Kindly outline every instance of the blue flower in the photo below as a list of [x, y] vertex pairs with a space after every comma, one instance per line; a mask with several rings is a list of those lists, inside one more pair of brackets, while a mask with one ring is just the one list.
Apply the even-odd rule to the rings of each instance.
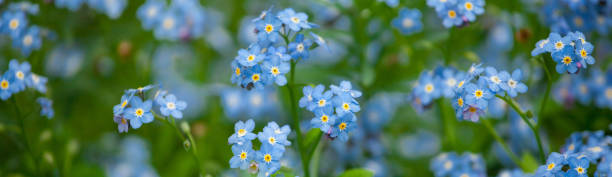
[[333, 97], [332, 91], [324, 91], [325, 87], [322, 85], [318, 85], [315, 89], [312, 96], [313, 96], [313, 104], [310, 105], [309, 108], [310, 111], [315, 111], [321, 109], [331, 109], [333, 105], [332, 104], [332, 95]]
[[252, 67], [245, 71], [246, 79], [243, 79], [243, 81], [242, 86], [246, 86], [247, 89], [250, 90], [253, 88], [258, 89], [263, 89], [263, 88], [265, 84], [268, 80], [267, 75], [263, 75], [261, 69], [260, 65], [256, 65]]
[[291, 55], [294, 60], [303, 59], [308, 59], [309, 57], [309, 49], [312, 43], [309, 39], [304, 39], [304, 35], [302, 34], [297, 34], [294, 41], [289, 44], [288, 47], [289, 51]]
[[438, 15], [442, 18], [443, 18], [443, 26], [447, 28], [449, 28], [453, 26], [459, 26], [463, 24], [463, 20], [461, 17], [460, 13], [456, 7], [455, 6], [451, 6], [445, 8], [440, 11], [438, 11]]
[[464, 77], [464, 73], [460, 72], [458, 72], [453, 68], [439, 68], [442, 70], [436, 72], [437, 74], [439, 85], [441, 92], [441, 93], [444, 97], [451, 98], [455, 96], [455, 90], [460, 82]]
[[125, 93], [121, 98], [121, 103], [118, 104], [113, 107], [113, 113], [115, 116], [119, 116], [119, 115], [123, 114], [125, 108], [127, 107], [131, 100], [133, 96], [133, 94], [129, 94]]
[[54, 111], [52, 105], [52, 101], [46, 98], [42, 97], [41, 97], [36, 100], [37, 102], [41, 106], [41, 110], [40, 115], [43, 116], [47, 117], [49, 119], [53, 118], [54, 114]]
[[261, 53], [261, 48], [257, 45], [251, 45], [248, 50], [242, 49], [238, 51], [238, 55], [236, 58], [242, 66], [251, 67], [263, 60], [265, 56]]
[[272, 146], [266, 143], [264, 143], [263, 142], [261, 150], [257, 152], [256, 162], [258, 162], [259, 166], [259, 176], [269, 176], [273, 174], [278, 170], [279, 170], [281, 166], [280, 163], [280, 159], [282, 156], [283, 151], [284, 153], [284, 149], [279, 149]]
[[331, 51], [326, 40], [322, 37], [312, 32], [310, 32], [311, 37], [315, 38], [314, 39], [314, 42], [320, 46], [324, 47], [324, 48], [329, 51], [327, 52], [331, 52]]
[[563, 50], [565, 47], [570, 45], [571, 41], [570, 37], [566, 36], [567, 37], [562, 37], [557, 33], [553, 33], [555, 32], [551, 33], [550, 32], [548, 39], [549, 39], [550, 45], [545, 45], [546, 51], [555, 52], [557, 52]]
[[537, 174], [534, 176], [545, 176], [552, 177], [556, 174], [563, 171], [561, 171], [561, 170], [565, 162], [563, 155], [560, 154], [556, 152], [552, 152], [548, 157], [548, 158], [545, 165], [540, 166], [537, 170], [535, 174]]
[[502, 73], [506, 72], [504, 71], [498, 74], [497, 70], [495, 68], [491, 67], [486, 67], [485, 70], [486, 74], [486, 78], [485, 79], [488, 85], [488, 87], [491, 91], [495, 93], [499, 91], [502, 84], [501, 73]]
[[79, 9], [83, 3], [85, 3], [86, 0], [54, 0], [55, 6], [60, 7], [66, 7], [71, 11], [75, 11]]
[[235, 133], [231, 135], [228, 139], [229, 144], [243, 144], [247, 142], [249, 142], [257, 137], [254, 133], [252, 133], [253, 130], [255, 126], [254, 120], [250, 119], [245, 122], [241, 121], [237, 122], [234, 127]]
[[127, 133], [129, 128], [128, 120], [124, 117], [119, 115], [114, 115], [113, 118], [114, 122], [118, 124], [118, 129], [119, 133], [123, 133], [123, 132]]
[[157, 39], [176, 40], [181, 36], [180, 31], [181, 33], [180, 28], [183, 23], [182, 19], [177, 12], [173, 9], [168, 9], [160, 15], [158, 20], [159, 20], [154, 31], [154, 34]]
[[427, 5], [434, 8], [438, 13], [440, 11], [447, 7], [454, 6], [455, 6], [457, 1], [455, 0], [427, 0]]
[[26, 61], [20, 64], [16, 59], [12, 59], [9, 63], [9, 70], [8, 72], [14, 75], [14, 79], [13, 83], [12, 83], [15, 88], [17, 93], [18, 92], [24, 90], [26, 86], [26, 81], [29, 76], [31, 68], [31, 65]]
[[[37, 15], [39, 11], [39, 7], [38, 4], [34, 4], [29, 2], [18, 2], [9, 4], [8, 9], [14, 11], [23, 11], [33, 15]], [[1, 4], [1, 0], [0, 2]]]
[[40, 76], [36, 74], [32, 73], [30, 73], [30, 77], [27, 79], [26, 80], [26, 86], [32, 88], [33, 88], [42, 93], [45, 93], [47, 89], [46, 86], [46, 84], [48, 80], [46, 77]]
[[594, 94], [592, 93], [597, 91], [593, 90], [595, 89], [589, 88], [589, 84], [587, 80], [579, 79], [572, 79], [572, 83], [573, 81], [575, 83], [571, 85], [571, 90], [576, 97], [577, 100], [581, 103], [586, 105], [590, 103], [591, 99], [591, 94]]
[[582, 42], [577, 42], [576, 45], [575, 53], [580, 59], [580, 67], [582, 67], [587, 68], [587, 64], [593, 64], [595, 63], [595, 59], [591, 56], [592, 50], [593, 52], [593, 45], [588, 42], [580, 43]]
[[358, 102], [355, 100], [349, 95], [338, 95], [333, 98], [333, 104], [335, 108], [336, 113], [339, 117], [343, 117], [343, 115], [353, 113], [360, 111], [360, 107]]
[[291, 131], [289, 125], [285, 125], [281, 127], [275, 122], [273, 121], [271, 122], [269, 122], [267, 126], [262, 130], [265, 132], [272, 132], [278, 137], [276, 140], [276, 142], [282, 145], [287, 146], [291, 145], [291, 142], [286, 139]]
[[152, 101], [148, 100], [143, 102], [140, 98], [141, 97], [133, 97], [130, 101], [129, 105], [131, 106], [131, 107], [125, 110], [125, 116], [129, 121], [130, 119], [130, 123], [133, 128], [138, 129], [144, 123], [149, 123], [153, 121], [154, 119], [153, 115], [150, 111], [152, 107]]
[[332, 131], [330, 135], [333, 138], [337, 138], [341, 141], [344, 142], [348, 141], [348, 135], [352, 130], [356, 128], [356, 118], [354, 114], [350, 114], [338, 115], [341, 116], [337, 120], [332, 128]]
[[16, 47], [21, 48], [22, 54], [25, 56], [29, 56], [32, 50], [36, 50], [40, 49], [41, 45], [41, 38], [39, 34], [40, 29], [36, 26], [30, 26], [21, 37], [20, 39], [14, 41]]
[[3, 13], [2, 20], [2, 25], [1, 25], [4, 33], [9, 34], [13, 40], [18, 40], [22, 33], [27, 27], [28, 26], [28, 22], [26, 18], [25, 13], [21, 11], [6, 11]]
[[569, 162], [570, 169], [568, 171], [568, 176], [571, 177], [587, 177], [587, 170], [589, 167], [589, 160], [586, 158], [574, 157], [570, 157]]
[[241, 66], [237, 60], [233, 60], [231, 64], [232, 69], [234, 74], [232, 74], [231, 78], [231, 82], [234, 84], [242, 84], [243, 79], [243, 75], [242, 74], [244, 68]]
[[267, 42], [274, 43], [280, 38], [279, 33], [280, 28], [281, 30], [281, 22], [276, 18], [278, 17], [270, 16], [266, 16], [263, 20], [257, 21], [255, 24], [258, 32], [257, 34], [258, 40]]
[[402, 8], [399, 13], [399, 16], [393, 19], [391, 23], [396, 28], [404, 35], [408, 35], [422, 30], [422, 24], [421, 19], [422, 15], [420, 11], [417, 9], [412, 9]]
[[422, 75], [419, 77], [418, 84], [416, 87], [414, 92], [424, 105], [428, 105], [429, 104], [435, 99], [439, 98], [441, 95], [441, 88], [439, 88], [439, 84], [435, 78], [433, 76], [431, 72], [426, 71], [420, 74]]
[[553, 60], [557, 63], [556, 67], [556, 71], [561, 74], [567, 72], [571, 73], [575, 73], [578, 69], [577, 64], [578, 58], [575, 53], [573, 48], [569, 45], [565, 46], [562, 50], [554, 52], [552, 55]]
[[127, 0], [89, 0], [89, 6], [93, 8], [106, 14], [109, 18], [114, 19], [118, 19], [127, 5]]
[[431, 160], [430, 166], [430, 170], [433, 171], [434, 175], [437, 177], [442, 177], [449, 176], [456, 169], [458, 169], [461, 164], [458, 163], [459, 158], [456, 153], [452, 152], [448, 153], [443, 153], [435, 157]]
[[140, 87], [139, 87], [135, 89], [128, 89], [126, 92], [126, 94], [131, 94], [142, 93], [147, 91], [153, 88], [154, 87], [156, 86], [153, 85], [146, 85], [148, 86]]
[[552, 44], [550, 43], [548, 38], [539, 41], [535, 44], [535, 48], [532, 50], [531, 54], [532, 56], [536, 56], [546, 52], [552, 52], [547, 50], [552, 48]]
[[393, 7], [397, 7], [399, 4], [399, 0], [376, 0], [379, 2], [384, 2], [388, 5], [386, 6]]
[[466, 103], [471, 106], [480, 109], [486, 109], [488, 104], [488, 100], [492, 98], [494, 95], [490, 91], [484, 84], [478, 84], [478, 85], [470, 83], [465, 86], [465, 93]]
[[310, 29], [311, 27], [310, 23], [308, 21], [308, 16], [304, 13], [301, 12], [297, 13], [291, 8], [288, 8], [278, 13], [278, 18], [291, 30], [296, 32], [301, 30], [302, 29]]
[[459, 8], [460, 13], [464, 15], [468, 20], [472, 22], [476, 19], [476, 15], [479, 15], [484, 13], [484, 8], [483, 8], [485, 4], [484, 0], [463, 0], [457, 4]]
[[229, 162], [230, 164], [230, 168], [239, 168], [245, 170], [248, 166], [251, 161], [255, 159], [256, 155], [255, 151], [252, 148], [252, 142], [248, 141], [242, 144], [236, 144], [232, 145], [231, 149], [234, 156], [233, 155]]
[[278, 47], [269, 47], [267, 51], [267, 54], [270, 59], [278, 59], [281, 61], [288, 61], [292, 58], [291, 57], [288, 53], [287, 55], [287, 51], [285, 47], [280, 46]]
[[0, 79], [0, 99], [5, 100], [7, 100], [13, 93], [17, 93], [18, 92], [17, 87], [14, 86], [14, 74], [13, 74], [10, 72], [5, 72]]
[[[271, 122], [264, 128], [263, 132], [259, 132], [258, 135], [258, 140], [263, 144], [269, 145], [275, 148], [276, 148], [284, 150], [284, 146], [289, 145], [290, 145], [290, 143], [287, 139], [288, 134], [290, 130], [289, 129], [286, 133], [280, 128], [278, 126], [275, 122]], [[289, 127], [287, 126], [286, 130]]]
[[318, 109], [313, 113], [315, 113], [315, 117], [311, 119], [310, 123], [313, 128], [319, 128], [322, 132], [327, 134], [331, 134], [331, 126], [335, 125], [336, 117], [333, 113], [333, 108], [329, 107], [325, 109]]
[[472, 64], [468, 70], [467, 74], [467, 78], [464, 80], [468, 81], [472, 80], [474, 77], [479, 75], [485, 70], [480, 66], [483, 64], [478, 63], [480, 64]]
[[352, 85], [350, 81], [341, 81], [339, 86], [333, 85], [330, 86], [331, 89], [334, 94], [339, 95], [348, 95], [352, 97], [353, 98], [357, 98], [361, 96], [362, 94], [360, 91], [352, 89]]
[[456, 113], [456, 117], [459, 119], [461, 119], [463, 118], [463, 114], [467, 107], [465, 102], [465, 98], [464, 98], [463, 94], [456, 94], [452, 100], [452, 105]]
[[279, 86], [284, 86], [287, 82], [286, 76], [284, 75], [290, 71], [290, 65], [286, 61], [282, 61], [281, 62], [280, 57], [271, 57], [268, 61], [264, 61], [263, 64], [263, 69], [266, 73], [268, 76], [268, 78], [274, 80], [275, 83]]
[[517, 92], [520, 93], [524, 93], [526, 92], [528, 88], [525, 84], [520, 82], [522, 78], [522, 73], [520, 69], [517, 69], [513, 71], [511, 77], [510, 74], [505, 71], [501, 72], [500, 75], [500, 79], [505, 83], [500, 85], [501, 89], [505, 90], [508, 94], [512, 98], [517, 96]]
[[156, 101], [160, 106], [160, 110], [161, 114], [165, 116], [168, 116], [173, 115], [171, 116], [180, 120], [183, 116], [182, 110], [183, 110], [187, 107], [187, 103], [183, 101], [177, 100], [175, 96], [173, 94], [169, 94], [163, 97], [159, 97]]
[[312, 103], [313, 105], [313, 93], [314, 89], [312, 86], [308, 85], [303, 88], [303, 95], [304, 95], [299, 101], [299, 106], [302, 108], [306, 108], [311, 111], [313, 111], [312, 110], [308, 108]]
[[464, 109], [461, 117], [457, 117], [461, 120], [466, 120], [474, 122], [477, 122], [481, 116], [484, 116], [484, 110], [485, 109], [474, 106], [469, 105], [471, 106], [468, 106]]
[[144, 4], [139, 7], [137, 11], [137, 15], [141, 22], [144, 29], [151, 29], [156, 26], [159, 22], [159, 17], [163, 10], [164, 10], [165, 2], [160, 0], [147, 0]]

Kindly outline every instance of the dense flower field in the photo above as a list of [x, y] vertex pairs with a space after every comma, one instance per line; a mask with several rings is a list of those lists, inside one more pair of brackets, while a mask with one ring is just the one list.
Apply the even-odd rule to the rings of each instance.
[[316, 177], [320, 176], [363, 177], [412, 176], [459, 177], [612, 177], [612, 25], [612, 0], [247, 0], [204, 1], [200, 0], [0, 0], [0, 176], [130, 176]]

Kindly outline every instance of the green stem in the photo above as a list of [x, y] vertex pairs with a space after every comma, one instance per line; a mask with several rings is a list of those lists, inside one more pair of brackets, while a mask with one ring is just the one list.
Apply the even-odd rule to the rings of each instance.
[[[192, 155], [197, 166], [199, 175], [201, 176], [205, 176], [201, 168], [201, 164], [197, 154], [197, 146], [195, 141], [191, 133], [186, 131], [185, 133], [186, 133], [188, 137], [185, 137], [185, 136], [176, 125], [175, 120], [174, 118], [170, 116], [167, 118], [161, 116], [152, 111], [151, 111], [154, 116], [154, 118], [163, 122], [174, 128], [176, 133], [180, 137], [182, 142], [189, 141], [191, 147], [189, 148]], [[167, 120], [171, 118], [171, 121]]]
[[22, 117], [21, 112], [19, 108], [15, 97], [17, 96], [15, 94], [12, 98], [11, 96], [11, 100], [14, 106], [16, 114], [19, 124], [22, 134], [25, 147], [28, 152], [28, 153], [32, 159], [33, 163], [34, 163], [35, 173], [36, 175], [39, 171], [39, 169], [38, 164], [36, 160], [37, 159], [33, 152], [33, 151], [30, 144], [29, 145], [28, 137], [26, 133], [27, 132], [25, 128], [24, 117]]
[[[547, 104], [548, 98], [549, 98], [552, 85], [552, 76], [547, 64], [548, 63], [547, 60], [542, 57], [540, 57], [544, 69], [547, 77], [547, 84], [545, 93], [540, 105], [539, 113], [538, 114], [539, 122], [542, 122], [542, 120], [544, 116], [544, 110]], [[541, 124], [539, 123], [537, 124], [536, 125], [536, 130], [539, 130]]]
[[450, 149], [455, 149], [456, 147], [456, 140], [454, 126], [454, 122], [452, 117], [448, 116], [446, 107], [447, 103], [446, 105], [441, 98], [437, 102], [440, 112], [442, 118], [442, 122], [444, 127], [443, 133], [447, 139], [445, 141], [449, 142]]
[[487, 118], [481, 118], [480, 120], [487, 129], [491, 134], [494, 138], [502, 147], [510, 157], [512, 161], [524, 170], [527, 168], [524, 168], [520, 160], [511, 150], [503, 140], [497, 133]]
[[534, 134], [537, 142], [539, 153], [540, 161], [541, 163], [545, 163], [545, 154], [543, 149], [539, 132], [529, 119], [527, 115], [528, 113], [523, 111], [516, 102], [512, 99], [506, 96], [502, 97], [503, 96], [496, 95], [496, 96], [504, 101], [513, 108], [530, 128]]
[[291, 116], [293, 121], [292, 123], [295, 130], [296, 134], [297, 147], [301, 157], [303, 169], [305, 176], [306, 177], [310, 177], [309, 174], [309, 163], [306, 157], [308, 155], [304, 150], [302, 143], [302, 136], [299, 124], [299, 120], [298, 113], [297, 103], [293, 87], [294, 81], [295, 70], [296, 60], [291, 60], [290, 76], [287, 84], [286, 87], [289, 93], [291, 109]]

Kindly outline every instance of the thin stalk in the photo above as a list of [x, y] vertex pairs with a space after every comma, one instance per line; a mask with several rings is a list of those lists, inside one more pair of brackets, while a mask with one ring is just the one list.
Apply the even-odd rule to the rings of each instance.
[[[188, 149], [191, 149], [191, 153], [197, 166], [198, 172], [201, 176], [205, 176], [201, 168], [201, 164], [197, 154], [197, 149], [196, 151], [197, 146], [196, 143], [193, 138], [192, 134], [189, 132], [184, 132], [186, 133], [188, 137], [185, 137], [178, 127], [176, 126], [175, 119], [171, 117], [167, 118], [161, 116], [152, 111], [153, 116], [154, 114], [155, 119], [159, 120], [167, 124], [175, 129], [176, 134], [180, 137], [182, 142], [189, 141], [191, 146], [193, 146]], [[171, 121], [167, 120], [171, 118]]]
[[25, 147], [28, 152], [29, 156], [31, 157], [34, 164], [35, 172], [36, 175], [39, 171], [38, 163], [37, 163], [36, 159], [37, 159], [33, 152], [31, 145], [30, 145], [27, 137], [28, 137], [26, 132], [24, 120], [25, 117], [22, 117], [22, 115], [17, 103], [15, 96], [11, 97], [11, 99], [14, 106], [16, 114], [19, 124], [22, 134]]
[[522, 164], [520, 160], [511, 150], [505, 142], [497, 133], [487, 118], [485, 118], [479, 119], [491, 134], [494, 138], [502, 147], [510, 157], [512, 161], [524, 170], [525, 169]]
[[302, 143], [302, 136], [299, 124], [299, 119], [298, 114], [297, 103], [295, 95], [293, 91], [294, 77], [296, 61], [295, 60], [291, 60], [290, 77], [288, 78], [290, 78], [286, 86], [287, 89], [289, 93], [291, 109], [291, 116], [293, 121], [292, 123], [296, 133], [297, 148], [300, 153], [301, 158], [305, 176], [309, 177], [309, 163], [307, 160], [306, 156], [308, 155], [304, 150]]
[[506, 96], [502, 97], [503, 96], [496, 95], [496, 96], [504, 101], [514, 109], [520, 116], [523, 120], [530, 128], [534, 134], [537, 142], [539, 153], [540, 161], [541, 163], [545, 163], [545, 154], [543, 149], [539, 132], [536, 127], [531, 122], [528, 117], [526, 112], [524, 112], [514, 100]]
[[452, 117], [448, 116], [446, 107], [447, 108], [445, 103], [443, 103], [443, 99], [442, 101], [441, 99], [437, 101], [438, 106], [440, 110], [440, 115], [442, 118], [443, 127], [444, 127], [443, 133], [447, 139], [446, 141], [450, 144], [450, 149], [452, 149], [456, 148], [456, 139], [455, 134], [454, 123], [452, 119]]
[[[549, 62], [545, 62], [548, 61], [542, 57], [540, 57], [544, 69], [547, 77], [547, 84], [545, 93], [543, 98], [541, 102], [538, 114], [539, 122], [542, 122], [542, 120], [544, 116], [544, 110], [547, 104], [547, 102], [549, 98], [552, 85], [552, 76], [547, 64]], [[539, 130], [541, 124], [539, 123], [537, 124], [536, 125], [536, 130]]]

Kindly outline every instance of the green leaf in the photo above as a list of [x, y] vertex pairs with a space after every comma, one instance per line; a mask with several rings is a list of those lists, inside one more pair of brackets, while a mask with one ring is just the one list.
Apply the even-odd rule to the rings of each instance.
[[537, 169], [538, 165], [538, 163], [537, 161], [531, 154], [527, 153], [523, 153], [522, 158], [522, 163], [521, 161], [523, 167], [525, 168], [524, 171], [529, 173], [533, 172]]
[[304, 139], [304, 140], [303, 144], [306, 149], [310, 151], [310, 148], [314, 148], [312, 146], [317, 142], [318, 142], [321, 136], [322, 132], [318, 129], [317, 128], [313, 128], [307, 133]]
[[374, 175], [373, 172], [370, 171], [365, 169], [359, 168], [357, 169], [353, 169], [346, 171], [340, 175], [338, 176], [341, 177], [372, 177]]

